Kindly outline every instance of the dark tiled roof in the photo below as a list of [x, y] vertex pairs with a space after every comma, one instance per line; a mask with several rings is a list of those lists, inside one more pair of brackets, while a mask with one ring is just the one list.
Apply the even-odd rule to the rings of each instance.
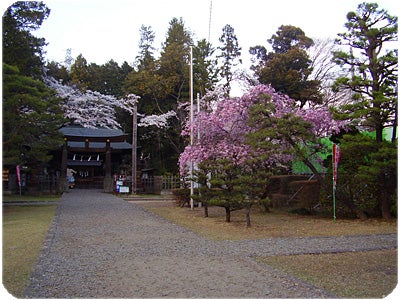
[[[132, 145], [129, 143], [125, 141], [123, 142], [112, 142], [110, 143], [110, 147], [113, 149], [132, 149]], [[73, 141], [68, 141], [68, 146], [74, 148], [85, 148], [85, 142]], [[106, 147], [106, 143], [104, 142], [90, 142], [89, 145], [89, 149], [92, 148], [104, 148]]]
[[65, 136], [71, 136], [92, 137], [102, 137], [106, 138], [109, 137], [113, 137], [124, 136], [125, 135], [123, 131], [118, 129], [95, 128], [87, 128], [80, 126], [67, 126], [62, 128], [61, 127], [60, 132]]

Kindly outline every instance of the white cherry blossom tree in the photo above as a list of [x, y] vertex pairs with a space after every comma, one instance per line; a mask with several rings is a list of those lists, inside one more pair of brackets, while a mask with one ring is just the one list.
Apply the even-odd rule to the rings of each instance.
[[[87, 90], [84, 92], [73, 86], [64, 85], [51, 77], [45, 77], [45, 83], [57, 92], [58, 96], [64, 99], [63, 108], [65, 117], [75, 124], [81, 125], [85, 127], [122, 128], [116, 119], [115, 109], [120, 108], [133, 114], [134, 108], [141, 97], [134, 94], [130, 94], [125, 97], [120, 99], [110, 95], [105, 95], [95, 91]], [[164, 128], [168, 127], [168, 122], [170, 118], [176, 117], [175, 111], [169, 111], [160, 115], [150, 115], [146, 116], [138, 114], [141, 119], [138, 125], [143, 127], [154, 126], [158, 128]]]

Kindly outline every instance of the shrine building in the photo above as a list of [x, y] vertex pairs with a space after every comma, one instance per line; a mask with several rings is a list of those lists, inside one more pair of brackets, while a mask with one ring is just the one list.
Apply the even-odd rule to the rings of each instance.
[[123, 157], [132, 154], [132, 145], [126, 141], [129, 136], [118, 129], [94, 128], [87, 128], [80, 126], [67, 126], [60, 129], [64, 137], [64, 144], [62, 148], [61, 165], [61, 174], [66, 174], [67, 168], [74, 170], [75, 184], [77, 188], [97, 188], [104, 189], [105, 192], [113, 192], [114, 173], [124, 174], [122, 173], [130, 174], [130, 170], [124, 168], [124, 164]]

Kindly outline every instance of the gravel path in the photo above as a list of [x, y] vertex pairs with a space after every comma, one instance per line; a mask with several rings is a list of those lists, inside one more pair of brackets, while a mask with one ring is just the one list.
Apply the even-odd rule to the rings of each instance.
[[232, 241], [210, 241], [197, 234], [143, 209], [136, 205], [97, 190], [74, 190], [64, 194], [58, 206], [56, 214], [45, 241], [41, 254], [32, 274], [26, 292], [27, 298], [238, 298], [330, 298], [334, 295], [281, 272], [265, 264], [258, 264], [252, 257], [287, 254], [357, 251], [397, 248], [397, 234], [341, 237], [273, 238], [258, 240]]

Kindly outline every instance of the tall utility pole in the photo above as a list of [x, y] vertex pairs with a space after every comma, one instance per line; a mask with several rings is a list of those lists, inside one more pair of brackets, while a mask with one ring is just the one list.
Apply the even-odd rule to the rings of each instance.
[[137, 186], [137, 103], [135, 103], [133, 109], [132, 116], [132, 123], [133, 121], [132, 128], [132, 189], [131, 194], [136, 194]]
[[70, 48], [66, 49], [66, 54], [64, 62], [64, 64], [67, 70], [70, 71], [71, 69], [72, 63], [73, 65], [74, 60], [72, 56], [72, 50], [73, 49]]
[[208, 42], [210, 42], [211, 31], [211, 27], [212, 11], [212, 0], [210, 0], [210, 6], [209, 21], [209, 25], [208, 38]]
[[[194, 107], [193, 94], [193, 48], [194, 47], [190, 46], [190, 120], [191, 124], [193, 124], [194, 118], [193, 105]], [[194, 204], [193, 197], [192, 197], [194, 193], [193, 170], [193, 161], [190, 161], [190, 202], [191, 210], [195, 209], [194, 208]], [[191, 126], [190, 141], [190, 145], [193, 146], [194, 140], [194, 135], [193, 126]]]

